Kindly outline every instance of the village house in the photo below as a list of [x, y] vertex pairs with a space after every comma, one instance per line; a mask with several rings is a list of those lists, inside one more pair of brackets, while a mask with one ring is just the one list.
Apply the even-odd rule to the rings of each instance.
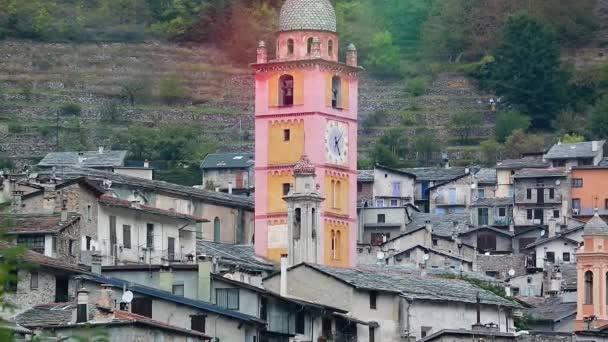
[[475, 226], [483, 226], [487, 225], [499, 227], [509, 226], [512, 222], [513, 200], [511, 197], [496, 197], [497, 189], [497, 173], [496, 169], [488, 168], [483, 168], [476, 172], [473, 178], [475, 182], [473, 192], [473, 198], [471, 214], [471, 223]]
[[514, 222], [516, 226], [523, 226], [546, 225], [550, 219], [555, 219], [560, 224], [565, 224], [569, 211], [570, 185], [568, 181], [568, 172], [563, 169], [552, 169], [523, 169], [518, 171], [513, 175], [514, 183], [514, 208], [513, 212]]
[[514, 198], [514, 179], [513, 177], [517, 171], [524, 169], [544, 169], [549, 167], [552, 165], [539, 157], [529, 156], [518, 159], [510, 159], [499, 162], [496, 166], [497, 185], [495, 195], [498, 198]]
[[560, 142], [552, 147], [544, 156], [544, 159], [551, 162], [552, 167], [563, 167], [570, 168], [576, 166], [598, 166], [603, 159], [605, 140], [598, 141], [591, 141], [576, 143], [564, 144]]
[[524, 247], [527, 249], [533, 263], [528, 266], [543, 269], [548, 266], [573, 263], [576, 263], [576, 255], [580, 246], [583, 241], [583, 224], [570, 229], [556, 223], [555, 220], [551, 220], [548, 226], [548, 230], [546, 236]]
[[214, 154], [208, 154], [200, 164], [200, 168], [202, 172], [202, 185], [204, 189], [239, 194], [251, 194], [254, 187], [254, 153], [216, 153]]
[[464, 174], [453, 179], [436, 184], [428, 188], [430, 197], [429, 204], [429, 212], [441, 215], [450, 213], [459, 214], [468, 214], [471, 205], [473, 201], [472, 186], [474, 183], [473, 175], [471, 174], [470, 169], [466, 169]]
[[467, 168], [463, 167], [422, 167], [418, 168], [411, 168], [401, 169], [404, 171], [412, 174], [416, 176], [414, 199], [414, 204], [420, 208], [422, 212], [428, 213], [430, 210], [429, 196], [430, 194], [429, 189], [437, 184], [457, 178], [465, 174]]
[[120, 150], [106, 150], [103, 146], [99, 146], [97, 151], [63, 152], [50, 152], [37, 164], [40, 169], [53, 169], [60, 174], [63, 167], [82, 167], [103, 170], [112, 172], [115, 167], [123, 167], [125, 163], [125, 159], [128, 151]]
[[596, 209], [603, 216], [608, 215], [608, 166], [603, 166], [578, 166], [572, 167], [571, 176], [571, 200], [572, 216], [582, 218], [594, 216]]
[[[281, 274], [272, 275], [264, 280], [264, 288], [275, 292], [282, 288], [290, 295], [307, 300], [329, 305], [348, 311], [351, 316], [362, 322], [368, 322], [367, 326], [361, 324], [357, 325], [357, 340], [362, 342], [377, 341], [393, 342], [402, 341], [416, 341], [444, 329], [458, 329], [471, 326], [476, 323], [485, 324], [494, 323], [500, 332], [513, 332], [512, 310], [519, 308], [517, 304], [461, 280], [435, 278], [407, 275], [400, 272], [397, 266], [362, 266], [344, 269], [304, 263], [282, 270]], [[479, 321], [475, 304], [479, 294]]]

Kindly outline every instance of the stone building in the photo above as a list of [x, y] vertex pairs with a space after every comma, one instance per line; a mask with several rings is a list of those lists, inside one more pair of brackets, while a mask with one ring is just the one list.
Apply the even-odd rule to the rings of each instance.
[[598, 141], [591, 141], [576, 143], [564, 144], [560, 142], [552, 147], [544, 156], [544, 159], [550, 162], [553, 167], [563, 167], [570, 168], [576, 166], [598, 166], [603, 159], [605, 140]]
[[543, 160], [542, 158], [530, 156], [518, 159], [511, 159], [502, 161], [496, 164], [497, 185], [495, 193], [495, 197], [500, 198], [514, 198], [514, 179], [513, 177], [516, 172], [523, 169], [544, 169], [550, 167], [551, 164]]
[[446, 167], [431, 167], [409, 168], [403, 169], [401, 170], [416, 176], [414, 196], [414, 204], [420, 208], [422, 212], [426, 213], [430, 212], [429, 193], [430, 195], [429, 188], [441, 183], [457, 178], [465, 174], [468, 168], [462, 167]]
[[464, 174], [455, 178], [435, 185], [429, 188], [429, 194], [430, 198], [429, 203], [429, 212], [442, 215], [445, 214], [468, 214], [473, 201], [472, 186], [475, 182], [472, 174], [469, 169], [466, 169]]
[[42, 169], [56, 169], [59, 173], [62, 167], [83, 167], [109, 171], [113, 171], [113, 167], [120, 167], [124, 166], [126, 156], [129, 151], [119, 150], [107, 150], [102, 146], [100, 146], [97, 151], [62, 152], [50, 152], [38, 163], [38, 167]]
[[218, 190], [223, 192], [239, 194], [250, 194], [254, 186], [254, 154], [250, 153], [218, 153], [216, 154], [208, 154], [201, 163], [200, 168], [202, 172], [202, 185], [205, 189], [212, 190]]

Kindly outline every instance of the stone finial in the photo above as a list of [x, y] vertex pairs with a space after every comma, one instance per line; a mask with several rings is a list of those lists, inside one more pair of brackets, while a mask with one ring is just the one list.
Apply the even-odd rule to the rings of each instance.
[[268, 53], [267, 49], [266, 44], [263, 40], [258, 43], [257, 52], [257, 63], [259, 64], [263, 63], [267, 63], [268, 59]]
[[311, 57], [314, 58], [320, 58], [321, 56], [321, 41], [319, 37], [313, 37], [311, 49]]
[[355, 45], [351, 43], [347, 48], [347, 57], [346, 55], [347, 61], [346, 60], [347, 64], [349, 66], [357, 67], [358, 62], [357, 57], [357, 51]]
[[310, 174], [314, 175], [315, 173], [315, 166], [309, 159], [306, 154], [302, 154], [301, 158], [294, 166], [294, 175], [303, 175]]

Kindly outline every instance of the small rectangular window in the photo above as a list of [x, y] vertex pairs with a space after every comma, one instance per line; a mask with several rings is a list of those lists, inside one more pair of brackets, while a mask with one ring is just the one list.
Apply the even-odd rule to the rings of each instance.
[[357, 183], [357, 192], [360, 193], [362, 192], [363, 188], [363, 184], [361, 183]]
[[147, 248], [152, 249], [154, 246], [154, 224], [150, 223], [147, 223], [146, 245]]
[[75, 240], [69, 240], [69, 254], [70, 256], [74, 256], [75, 254], [74, 248], [75, 246]]
[[581, 207], [581, 203], [580, 199], [572, 199], [572, 208], [575, 209], [580, 209]]
[[284, 129], [283, 132], [283, 140], [286, 142], [290, 141], [290, 129]]
[[300, 334], [301, 335], [305, 334], [305, 312], [303, 311], [299, 311], [296, 313], [295, 332], [296, 334]]
[[555, 195], [555, 190], [554, 188], [550, 188], [549, 191], [549, 197], [550, 199], [554, 199]]
[[369, 342], [375, 342], [375, 327], [371, 326], [369, 328]]
[[432, 239], [432, 244], [433, 246], [437, 246], [438, 244], [438, 240], [436, 239]]
[[526, 192], [526, 198], [529, 199], [527, 200], [532, 199], [532, 189], [527, 189]]
[[52, 238], [52, 252], [55, 253], [57, 252], [57, 238], [58, 237], [54, 236]]
[[239, 288], [217, 288], [216, 291], [216, 305], [229, 310], [239, 310]]
[[86, 250], [89, 251], [91, 250], [91, 242], [92, 238], [90, 236], [86, 236]]
[[289, 193], [291, 187], [290, 183], [284, 183], [283, 182], [282, 187], [283, 196], [287, 196]]
[[570, 253], [566, 252], [564, 252], [563, 255], [562, 260], [565, 262], [570, 262]]
[[129, 225], [123, 225], [123, 247], [129, 249], [131, 248], [131, 226]]
[[527, 213], [527, 218], [528, 220], [532, 220], [533, 218], [533, 211], [532, 209], [528, 209], [526, 213]]
[[555, 253], [553, 252], [546, 252], [546, 258], [547, 262], [554, 263], [555, 261]]
[[398, 207], [399, 205], [399, 201], [396, 199], [391, 199], [390, 202], [390, 206], [393, 207]]
[[553, 218], [559, 218], [560, 216], [560, 211], [558, 210], [554, 210], [553, 213]]
[[191, 330], [197, 331], [200, 332], [205, 333], [205, 320], [206, 316], [202, 315], [192, 315], [191, 318]]
[[485, 198], [485, 189], [478, 189], [478, 198], [482, 199]]
[[498, 208], [498, 216], [501, 217], [505, 217], [506, 215], [506, 208], [502, 207], [500, 208]]
[[374, 309], [373, 310], [377, 309], [377, 292], [375, 291], [370, 291], [369, 294], [369, 301], [370, 309]]
[[386, 220], [385, 215], [386, 214], [378, 214], [377, 217], [377, 223], [385, 223]]
[[380, 208], [384, 207], [384, 200], [382, 199], [376, 199], [376, 207]]
[[31, 278], [30, 279], [30, 288], [33, 290], [38, 289], [38, 283], [39, 281], [38, 272], [34, 271], [33, 270], [30, 274]]
[[172, 285], [172, 293], [175, 295], [182, 296], [183, 298], [184, 294], [184, 284], [176, 284]]
[[582, 188], [583, 186], [583, 179], [579, 178], [576, 178], [572, 179], [572, 187], [575, 188]]

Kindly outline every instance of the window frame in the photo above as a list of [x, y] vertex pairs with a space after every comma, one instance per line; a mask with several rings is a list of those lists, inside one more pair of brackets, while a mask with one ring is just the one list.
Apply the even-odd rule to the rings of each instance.
[[[216, 305], [227, 310], [239, 311], [240, 307], [240, 292], [238, 288], [216, 288], [215, 291], [216, 299], [215, 297]], [[225, 298], [220, 298], [223, 296]], [[232, 297], [232, 301], [230, 300]]]
[[154, 249], [154, 228], [155, 228], [153, 223], [146, 223], [146, 248], [150, 249]]
[[377, 310], [377, 302], [378, 292], [376, 291], [369, 291], [369, 308], [372, 310]]
[[122, 227], [122, 231], [123, 235], [122, 240], [123, 238], [123, 248], [130, 249], [131, 249], [131, 226], [129, 225], [123, 224]]
[[573, 178], [572, 181], [572, 188], [582, 188], [584, 186], [584, 182], [582, 178]]
[[33, 290], [37, 290], [39, 287], [39, 275], [38, 271], [33, 270], [35, 271], [30, 271], [30, 289]]

